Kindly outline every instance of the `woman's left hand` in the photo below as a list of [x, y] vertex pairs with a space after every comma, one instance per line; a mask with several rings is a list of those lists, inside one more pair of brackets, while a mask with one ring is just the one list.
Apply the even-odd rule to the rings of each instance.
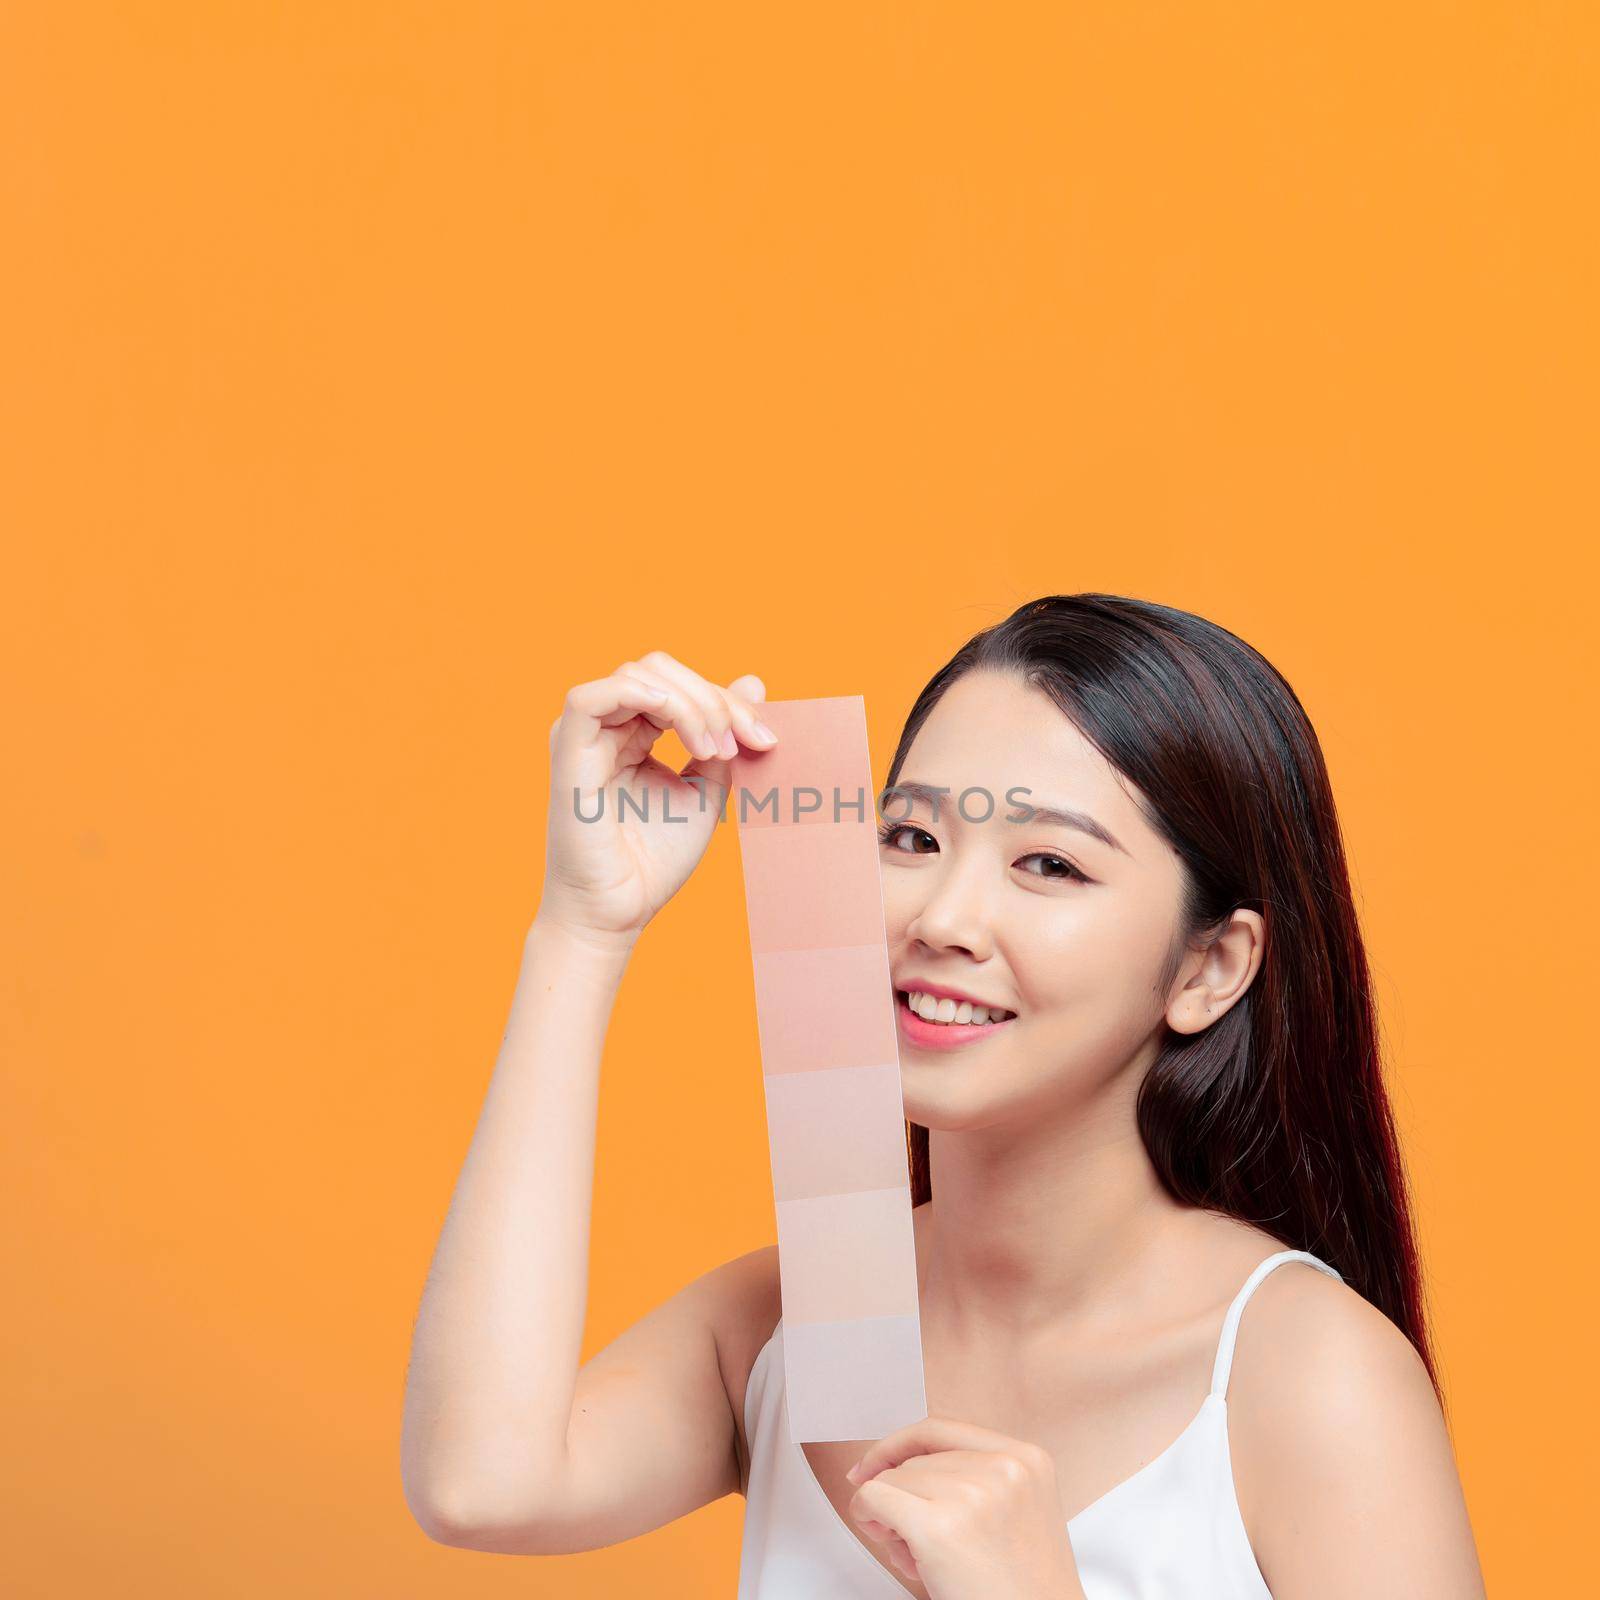
[[887, 1558], [906, 1577], [925, 1586], [931, 1600], [1085, 1600], [1062, 1513], [1053, 1457], [1040, 1446], [968, 1423], [932, 1416], [889, 1434], [870, 1447], [846, 1477], [858, 1487], [847, 1509], [865, 1537], [884, 1545]]

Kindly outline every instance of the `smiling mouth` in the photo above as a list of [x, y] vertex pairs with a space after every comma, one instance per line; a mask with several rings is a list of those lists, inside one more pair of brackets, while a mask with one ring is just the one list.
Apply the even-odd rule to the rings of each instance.
[[897, 1005], [906, 1016], [924, 1027], [973, 1034], [992, 1029], [1016, 1018], [1016, 1013], [1005, 1008], [976, 1006], [971, 1002], [956, 1002], [946, 998], [930, 996], [915, 990], [895, 990]]

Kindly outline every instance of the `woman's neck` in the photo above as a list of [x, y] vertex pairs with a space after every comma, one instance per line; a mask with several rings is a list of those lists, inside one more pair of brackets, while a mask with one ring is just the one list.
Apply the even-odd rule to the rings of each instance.
[[1067, 1127], [1038, 1120], [1028, 1126], [929, 1133], [929, 1154], [933, 1193], [922, 1235], [921, 1293], [925, 1320], [938, 1319], [958, 1340], [1023, 1340], [1106, 1307], [1125, 1313], [1144, 1299], [1164, 1262], [1175, 1262], [1196, 1211], [1173, 1199], [1162, 1186], [1130, 1115], [1079, 1118]]

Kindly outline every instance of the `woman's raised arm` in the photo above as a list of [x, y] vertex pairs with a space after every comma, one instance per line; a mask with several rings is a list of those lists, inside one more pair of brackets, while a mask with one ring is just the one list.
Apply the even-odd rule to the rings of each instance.
[[[482, 1529], [503, 1540], [561, 1501], [574, 1474], [569, 1448], [584, 1323], [600, 1062], [613, 1000], [640, 931], [692, 872], [711, 839], [737, 738], [761, 750], [776, 742], [757, 720], [761, 681], [747, 677], [722, 690], [659, 651], [571, 691], [551, 730], [552, 784], [544, 890], [529, 932], [503, 1043], [438, 1242], [413, 1334], [402, 1431], [402, 1477], [407, 1501], [424, 1530], [446, 1542], [466, 1542]], [[646, 1375], [650, 1394], [663, 1397], [653, 1412], [651, 1478], [624, 1477], [642, 1513], [698, 1483], [722, 1493], [721, 1430], [729, 1415], [712, 1341], [682, 1336], [652, 1346], [689, 1367]], [[671, 726], [696, 756], [679, 775], [651, 757], [649, 748]], [[676, 1297], [673, 1316], [710, 1317], [718, 1289]], [[638, 1449], [620, 1417], [616, 1451]], [[662, 825], [664, 794], [677, 821]], [[616, 807], [617, 792], [628, 791], [634, 807]]]

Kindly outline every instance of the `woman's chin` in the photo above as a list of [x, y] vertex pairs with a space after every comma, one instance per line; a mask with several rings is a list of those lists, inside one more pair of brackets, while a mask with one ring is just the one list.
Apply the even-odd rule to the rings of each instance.
[[902, 1060], [902, 1102], [904, 1119], [930, 1131], [955, 1132], [983, 1125], [984, 1119], [981, 1110], [970, 1103], [970, 1097], [953, 1094], [948, 1082], [944, 1086], [946, 1092], [930, 1091], [927, 1085], [917, 1082], [919, 1075], [941, 1069], [948, 1075], [949, 1069], [920, 1068]]

